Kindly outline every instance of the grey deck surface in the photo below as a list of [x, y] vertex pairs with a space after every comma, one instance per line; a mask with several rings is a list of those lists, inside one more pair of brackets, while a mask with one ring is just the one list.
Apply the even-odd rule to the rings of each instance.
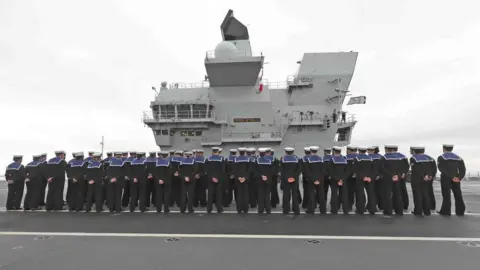
[[[30, 212], [17, 211], [11, 212], [0, 211], [0, 269], [46, 269], [51, 270], [86, 269], [90, 270], [101, 269], [176, 269], [180, 270], [193, 269], [242, 269], [364, 269], [368, 270], [383, 269], [459, 269], [479, 269], [480, 253], [480, 182], [465, 182], [463, 189], [468, 211], [474, 213], [463, 217], [442, 217], [437, 215], [421, 218], [410, 215], [388, 218], [380, 216], [339, 215], [315, 216], [301, 215], [295, 218], [278, 214], [259, 216], [254, 213], [244, 216], [233, 214], [183, 214], [129, 213], [113, 214], [108, 213]], [[5, 199], [5, 185], [0, 185], [0, 199]], [[437, 209], [440, 205], [438, 183], [436, 183]]]

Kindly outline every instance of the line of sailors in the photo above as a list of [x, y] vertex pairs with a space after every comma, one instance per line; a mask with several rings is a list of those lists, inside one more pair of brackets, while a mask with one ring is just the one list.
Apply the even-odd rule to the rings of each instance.
[[[152, 203], [159, 212], [169, 212], [169, 208], [176, 204], [182, 212], [194, 212], [195, 206], [207, 207], [208, 214], [215, 208], [219, 214], [235, 200], [238, 213], [248, 213], [249, 208], [257, 208], [258, 214], [269, 213], [279, 202], [277, 182], [283, 192], [283, 213], [288, 214], [292, 211], [297, 216], [300, 212], [300, 202], [308, 214], [313, 214], [318, 205], [320, 214], [326, 214], [327, 195], [330, 188], [330, 213], [337, 214], [340, 207], [346, 215], [355, 207], [356, 214], [376, 213], [378, 208], [386, 215], [403, 215], [409, 204], [406, 182], [407, 175], [410, 169], [415, 215], [429, 215], [435, 206], [432, 182], [438, 169], [441, 173], [441, 186], [443, 201], [439, 214], [451, 215], [450, 189], [454, 193], [456, 215], [464, 215], [465, 209], [460, 184], [466, 172], [464, 161], [453, 152], [453, 145], [443, 145], [443, 153], [436, 161], [425, 153], [425, 147], [411, 147], [409, 159], [399, 152], [397, 145], [385, 145], [385, 155], [380, 155], [378, 147], [347, 147], [347, 155], [342, 155], [340, 147], [325, 149], [323, 155], [319, 155], [319, 147], [313, 146], [304, 149], [305, 154], [301, 159], [294, 154], [294, 148], [285, 147], [285, 155], [278, 159], [274, 155], [273, 149], [267, 148], [256, 149], [252, 148], [231, 149], [228, 157], [222, 156], [220, 147], [212, 147], [212, 155], [205, 157], [203, 150], [189, 151], [172, 151], [150, 152], [147, 158], [144, 152], [123, 152], [107, 153], [107, 158], [101, 160], [101, 154], [90, 152], [88, 157], [84, 158], [83, 153], [74, 153], [71, 161], [65, 162], [65, 151], [55, 151], [55, 157], [47, 161], [46, 154], [33, 156], [33, 161], [23, 167], [22, 156], [14, 156], [14, 162], [8, 166], [5, 174], [8, 183], [7, 210], [20, 209], [25, 183], [27, 188], [24, 204], [24, 210], [34, 210], [42, 206], [47, 184], [46, 210], [63, 210], [63, 192], [66, 174], [68, 180], [66, 200], [70, 211], [91, 211], [93, 203], [97, 212], [103, 211], [105, 201], [110, 212], [119, 212], [129, 206], [131, 212], [138, 207], [143, 213]], [[299, 190], [300, 177], [302, 174], [303, 200]]]

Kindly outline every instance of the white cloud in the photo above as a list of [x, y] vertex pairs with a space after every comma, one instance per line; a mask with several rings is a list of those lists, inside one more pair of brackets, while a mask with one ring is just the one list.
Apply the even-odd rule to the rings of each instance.
[[0, 6], [0, 110], [2, 129], [0, 136], [0, 165], [5, 165], [14, 153], [32, 154], [61, 148], [71, 152], [81, 150], [99, 150], [101, 135], [105, 136], [107, 149], [157, 149], [151, 131], [141, 123], [141, 111], [147, 109], [153, 94], [150, 89], [152, 84], [159, 85], [161, 81], [195, 82], [202, 80], [204, 73], [203, 58], [207, 50], [212, 50], [221, 39], [219, 25], [229, 7], [248, 26], [254, 52], [266, 55], [268, 63], [264, 76], [272, 81], [283, 79], [294, 72], [296, 62], [304, 52], [355, 50], [360, 53], [351, 87], [353, 95], [366, 94], [368, 105], [346, 107], [360, 119], [354, 133], [354, 144], [398, 143], [405, 152], [410, 144], [425, 144], [435, 156], [441, 143], [455, 143], [459, 154], [465, 158], [469, 168], [480, 171], [480, 160], [476, 141], [480, 134], [476, 96], [480, 89], [480, 55], [477, 51], [480, 46], [480, 21], [477, 15], [478, 3], [470, 1], [456, 1], [455, 7], [443, 1], [395, 1], [373, 0], [367, 2], [347, 0], [337, 1], [284, 1], [265, 0], [259, 1], [117, 1], [32, 1], [1, 1]]

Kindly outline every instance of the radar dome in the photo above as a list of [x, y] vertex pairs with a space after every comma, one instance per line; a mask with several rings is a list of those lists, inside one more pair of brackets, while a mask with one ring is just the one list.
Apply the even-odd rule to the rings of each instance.
[[236, 46], [232, 43], [227, 41], [222, 41], [216, 46], [215, 51], [215, 57], [218, 58], [224, 58], [222, 59], [233, 57], [236, 55], [237, 50]]

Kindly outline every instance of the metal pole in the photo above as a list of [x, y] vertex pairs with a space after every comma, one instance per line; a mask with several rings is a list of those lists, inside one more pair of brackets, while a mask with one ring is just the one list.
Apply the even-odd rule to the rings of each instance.
[[103, 157], [104, 147], [104, 136], [102, 136], [102, 139], [100, 145], [101, 143], [101, 153]]

